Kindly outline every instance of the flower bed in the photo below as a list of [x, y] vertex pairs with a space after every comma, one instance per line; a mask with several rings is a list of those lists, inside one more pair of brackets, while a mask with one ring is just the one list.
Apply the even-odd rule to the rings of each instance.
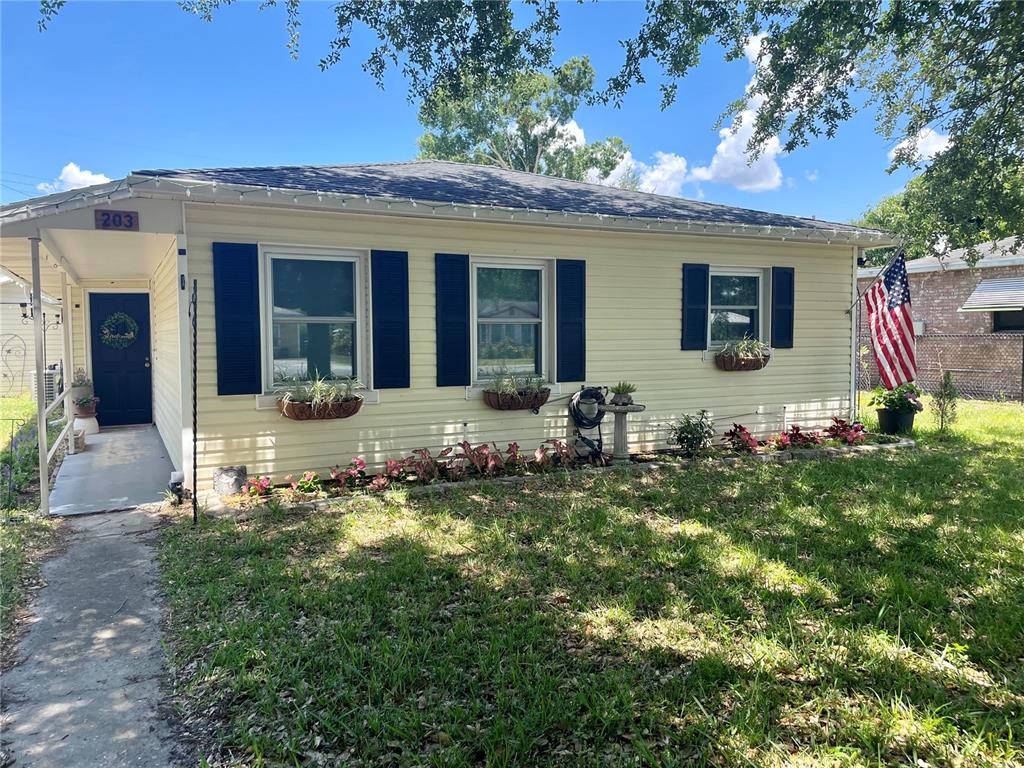
[[[317, 472], [307, 471], [296, 477], [286, 476], [284, 485], [275, 486], [268, 476], [255, 477], [244, 486], [241, 494], [225, 499], [225, 506], [232, 510], [267, 504], [327, 502], [341, 497], [399, 489], [415, 492], [428, 492], [475, 480], [514, 482], [558, 469], [569, 470], [604, 467], [605, 462], [580, 459], [566, 442], [552, 438], [531, 452], [525, 452], [513, 441], [503, 451], [493, 444], [473, 445], [465, 441], [434, 454], [425, 448], [401, 459], [389, 459], [377, 474], [367, 473], [367, 463], [360, 457], [355, 457], [345, 466], [332, 467], [329, 478], [321, 478]], [[687, 465], [696, 458], [727, 463], [738, 461], [744, 456], [760, 461], [780, 461], [823, 458], [836, 455], [915, 446], [912, 440], [867, 433], [860, 424], [834, 418], [833, 424], [823, 432], [805, 431], [796, 425], [769, 440], [759, 441], [743, 425], [735, 424], [722, 438], [723, 445], [714, 447], [696, 457], [691, 453], [671, 448], [636, 454], [632, 457], [636, 470], [655, 469], [667, 465]]]

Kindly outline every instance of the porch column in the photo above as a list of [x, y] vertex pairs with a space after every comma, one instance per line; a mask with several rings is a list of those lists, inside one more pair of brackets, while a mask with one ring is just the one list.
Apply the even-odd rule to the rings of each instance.
[[[67, 422], [73, 425], [73, 403], [70, 383], [74, 376], [74, 364], [72, 348], [72, 310], [71, 295], [66, 272], [62, 271], [62, 315], [63, 347], [62, 358], [63, 380], [62, 385], [65, 392], [64, 405], [65, 418]], [[71, 455], [75, 453], [74, 427], [72, 426], [68, 433], [67, 444], [67, 454]]]
[[49, 493], [47, 427], [47, 412], [45, 396], [45, 350], [41, 293], [40, 239], [38, 235], [30, 237], [32, 280], [32, 305], [35, 353], [37, 425], [40, 501], [39, 512], [43, 515], [49, 515]]

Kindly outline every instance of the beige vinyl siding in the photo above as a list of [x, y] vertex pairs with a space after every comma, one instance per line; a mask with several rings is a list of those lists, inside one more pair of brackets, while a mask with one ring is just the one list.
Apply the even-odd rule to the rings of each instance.
[[154, 421], [175, 468], [181, 470], [182, 456], [182, 423], [179, 367], [180, 361], [178, 308], [178, 283], [176, 250], [171, 248], [157, 267], [150, 283], [150, 294], [152, 325], [152, 355], [153, 411]]
[[[244, 463], [251, 474], [269, 474], [278, 482], [284, 475], [310, 469], [322, 471], [359, 454], [372, 464], [423, 447], [437, 449], [463, 439], [494, 442], [502, 447], [512, 439], [531, 449], [546, 438], [567, 436], [565, 400], [552, 399], [538, 417], [528, 412], [500, 412], [487, 408], [479, 398], [467, 400], [465, 387], [435, 387], [434, 253], [468, 253], [475, 256], [585, 259], [587, 263], [587, 384], [609, 385], [626, 378], [637, 385], [636, 402], [647, 404], [646, 412], [630, 419], [632, 449], [664, 446], [664, 424], [679, 414], [706, 408], [722, 419], [719, 428], [726, 429], [734, 418], [761, 432], [782, 428], [784, 408], [790, 423], [821, 426], [834, 414], [846, 414], [849, 405], [851, 317], [848, 313], [854, 269], [852, 248], [846, 246], [638, 233], [618, 233], [522, 225], [503, 225], [350, 214], [270, 211], [238, 206], [186, 205], [190, 275], [199, 280], [199, 484], [208, 486], [214, 467]], [[215, 241], [408, 251], [410, 275], [411, 389], [381, 391], [379, 404], [368, 403], [350, 420], [293, 423], [272, 410], [256, 410], [254, 396], [217, 397], [211, 243]], [[720, 372], [702, 351], [680, 351], [681, 266], [684, 261], [745, 267], [793, 266], [796, 270], [795, 348], [779, 350], [763, 372]], [[610, 449], [611, 417], [603, 430]], [[564, 398], [577, 383], [562, 385]]]

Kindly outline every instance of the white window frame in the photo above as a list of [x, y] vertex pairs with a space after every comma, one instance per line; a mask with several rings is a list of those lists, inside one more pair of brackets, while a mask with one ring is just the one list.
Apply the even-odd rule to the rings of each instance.
[[[272, 262], [274, 258], [317, 261], [344, 261], [353, 263], [354, 310], [355, 328], [353, 336], [356, 346], [356, 378], [365, 384], [372, 379], [371, 360], [371, 313], [369, 287], [369, 251], [360, 249], [349, 249], [267, 244], [260, 244], [261, 313], [263, 372], [263, 395], [274, 395], [273, 321], [273, 297]], [[302, 317], [301, 322], [336, 322], [337, 317]]]
[[769, 323], [766, 310], [770, 294], [770, 268], [715, 266], [709, 268], [708, 289], [708, 317], [706, 329], [706, 342], [708, 350], [714, 350], [721, 349], [726, 343], [712, 341], [711, 332], [714, 306], [722, 305], [712, 305], [712, 281], [715, 276], [739, 277], [754, 277], [758, 279], [758, 304], [755, 308], [748, 305], [731, 307], [734, 309], [755, 309], [758, 314], [758, 323], [757, 340], [767, 341], [769, 332]]
[[478, 376], [479, 328], [479, 321], [477, 309], [477, 272], [479, 268], [516, 269], [528, 269], [540, 272], [540, 319], [495, 320], [484, 324], [519, 323], [536, 323], [540, 325], [540, 376], [550, 383], [553, 379], [549, 367], [552, 360], [556, 359], [553, 323], [549, 321], [555, 314], [553, 289], [555, 281], [549, 276], [555, 262], [554, 258], [536, 258], [532, 259], [470, 256], [470, 297], [471, 373], [472, 389], [480, 388], [495, 378]]

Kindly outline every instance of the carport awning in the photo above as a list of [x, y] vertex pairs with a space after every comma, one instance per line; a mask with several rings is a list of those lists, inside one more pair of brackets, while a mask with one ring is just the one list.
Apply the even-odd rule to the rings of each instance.
[[961, 312], [982, 311], [1019, 311], [1024, 310], [1024, 277], [1014, 278], [992, 279], [982, 280], [960, 309]]

